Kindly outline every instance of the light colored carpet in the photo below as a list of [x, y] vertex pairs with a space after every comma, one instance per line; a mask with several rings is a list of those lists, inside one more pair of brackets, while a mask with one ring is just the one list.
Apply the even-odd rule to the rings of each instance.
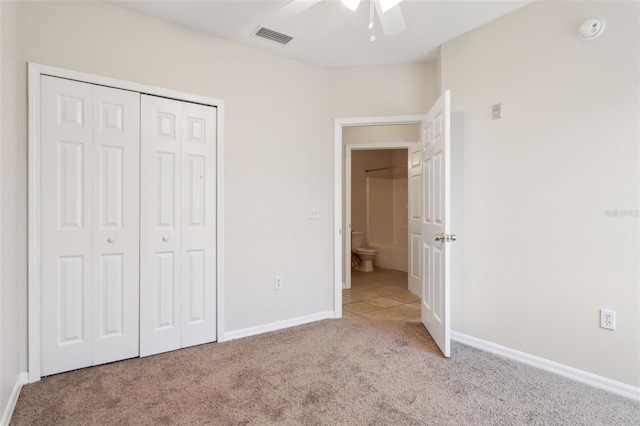
[[134, 359], [57, 375], [24, 387], [12, 419], [13, 425], [100, 424], [203, 424], [406, 425], [555, 425], [636, 425], [640, 423], [640, 404], [549, 373], [491, 355], [457, 343], [452, 343], [452, 359], [443, 359], [421, 323], [344, 319], [328, 320], [280, 331], [219, 344], [209, 344], [141, 359]]

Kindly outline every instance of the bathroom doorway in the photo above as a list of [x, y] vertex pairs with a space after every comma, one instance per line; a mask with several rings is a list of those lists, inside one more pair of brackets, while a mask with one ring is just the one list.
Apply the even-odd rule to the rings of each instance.
[[[356, 117], [334, 119], [334, 315], [337, 319], [343, 316], [343, 296], [351, 287], [350, 277], [351, 241], [351, 226], [350, 199], [350, 180], [351, 154], [354, 149], [409, 148], [410, 160], [409, 222], [410, 234], [409, 243], [409, 283], [420, 283], [424, 289], [421, 300], [422, 323], [433, 336], [445, 356], [449, 356], [450, 328], [450, 303], [452, 282], [463, 277], [463, 266], [464, 246], [459, 242], [451, 248], [443, 243], [457, 240], [451, 230], [464, 235], [464, 226], [461, 216], [465, 206], [457, 198], [464, 199], [464, 156], [461, 150], [464, 134], [465, 122], [464, 115], [451, 113], [451, 94], [446, 90], [425, 115], [374, 117]], [[420, 124], [420, 144], [413, 141], [387, 142], [383, 141], [345, 142], [348, 129], [355, 127], [394, 126], [400, 124]], [[442, 273], [437, 273], [433, 265], [437, 266]], [[415, 221], [419, 229], [412, 228]], [[433, 149], [443, 149], [435, 154]], [[432, 229], [435, 222], [438, 230]], [[434, 307], [439, 309], [440, 314], [436, 313]], [[420, 182], [428, 186], [414, 184]]]
[[[420, 296], [409, 291], [408, 278], [409, 257], [408, 253], [409, 235], [409, 152], [414, 151], [420, 136], [420, 126], [416, 124], [350, 127], [343, 130], [345, 168], [344, 185], [345, 250], [342, 301], [343, 316], [414, 321], [420, 321]], [[373, 272], [365, 263], [368, 256], [352, 252], [352, 242], [373, 254]]]
[[[373, 261], [377, 267], [405, 272], [407, 272], [408, 222], [407, 212], [408, 202], [407, 149], [386, 149], [382, 150], [357, 150], [352, 152], [351, 183], [351, 210], [352, 250], [356, 248], [354, 241], [360, 242], [362, 248], [375, 250], [376, 254]], [[355, 269], [363, 271], [363, 262], [356, 256], [351, 258], [355, 261]]]

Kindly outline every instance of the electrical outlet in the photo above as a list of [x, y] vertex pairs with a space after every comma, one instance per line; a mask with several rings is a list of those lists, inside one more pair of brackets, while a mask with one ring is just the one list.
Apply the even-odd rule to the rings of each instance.
[[600, 327], [606, 329], [615, 330], [615, 311], [603, 309], [601, 309], [600, 312]]
[[274, 280], [274, 286], [275, 290], [282, 290], [283, 288], [282, 277], [280, 276], [276, 276]]

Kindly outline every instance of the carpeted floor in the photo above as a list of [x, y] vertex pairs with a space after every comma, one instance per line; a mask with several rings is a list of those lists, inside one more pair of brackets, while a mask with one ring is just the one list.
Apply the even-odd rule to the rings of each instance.
[[209, 344], [141, 359], [134, 359], [52, 376], [23, 388], [12, 421], [13, 425], [104, 424], [194, 424], [387, 425], [574, 425], [640, 425], [640, 404], [540, 370], [494, 356], [454, 342], [450, 359], [443, 358], [421, 323], [343, 319], [324, 321], [220, 344]]

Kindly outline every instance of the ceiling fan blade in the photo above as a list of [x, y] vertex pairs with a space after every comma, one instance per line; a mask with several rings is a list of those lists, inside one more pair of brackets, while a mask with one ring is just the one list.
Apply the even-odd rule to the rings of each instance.
[[282, 7], [282, 8], [278, 11], [285, 15], [292, 16], [296, 15], [310, 8], [322, 0], [294, 0]]
[[376, 9], [383, 31], [386, 36], [392, 36], [402, 32], [406, 29], [406, 25], [399, 3], [385, 12], [382, 12], [382, 8], [379, 0], [374, 1]]

